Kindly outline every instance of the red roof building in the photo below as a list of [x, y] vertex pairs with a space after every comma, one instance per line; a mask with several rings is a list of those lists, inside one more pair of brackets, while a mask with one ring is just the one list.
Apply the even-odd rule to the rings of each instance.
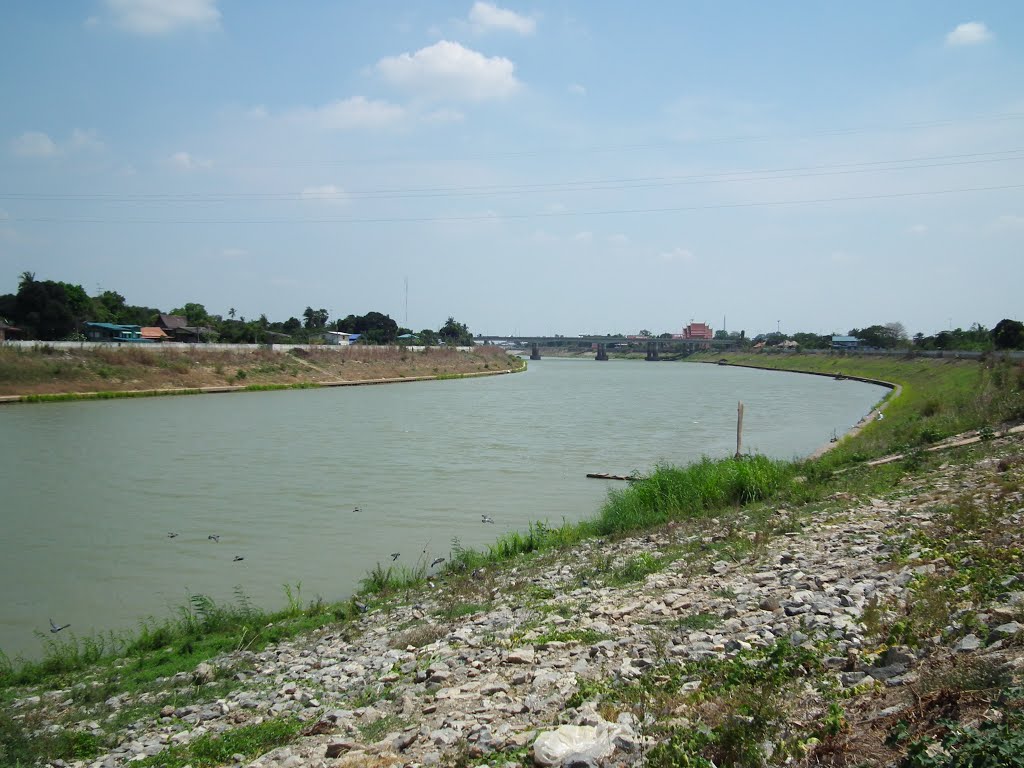
[[712, 328], [704, 323], [692, 323], [683, 329], [683, 339], [706, 340], [712, 340], [714, 337], [714, 332]]
[[154, 341], [164, 341], [169, 339], [169, 337], [162, 328], [155, 326], [141, 327], [141, 338]]

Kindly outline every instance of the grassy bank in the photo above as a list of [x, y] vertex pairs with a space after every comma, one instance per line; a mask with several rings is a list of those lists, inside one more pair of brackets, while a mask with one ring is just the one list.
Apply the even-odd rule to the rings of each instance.
[[757, 354], [716, 353], [690, 358], [695, 361], [716, 362], [723, 359], [730, 364], [768, 369], [809, 372], [834, 376], [857, 377], [880, 380], [900, 385], [903, 391], [886, 406], [884, 419], [868, 424], [856, 438], [843, 439], [822, 461], [825, 466], [832, 468], [894, 452], [930, 445], [948, 437], [970, 431], [1024, 421], [1024, 363], [998, 360], [971, 361], [950, 359], [899, 358], [844, 355]]
[[427, 348], [419, 352], [403, 348], [360, 346], [306, 350], [298, 347], [286, 352], [261, 349], [246, 351], [206, 350], [200, 345], [185, 349], [149, 349], [140, 346], [116, 347], [97, 346], [68, 350], [44, 346], [33, 348], [0, 346], [0, 396], [19, 396], [30, 402], [70, 399], [154, 396], [169, 394], [194, 394], [203, 390], [226, 391], [257, 391], [324, 386], [340, 382], [352, 383], [413, 378], [446, 378], [523, 369], [523, 361], [496, 347], [485, 346], [462, 352], [452, 348]]

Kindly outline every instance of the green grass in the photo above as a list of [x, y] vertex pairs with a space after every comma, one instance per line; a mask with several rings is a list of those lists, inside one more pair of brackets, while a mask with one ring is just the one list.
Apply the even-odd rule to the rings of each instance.
[[18, 402], [31, 403], [60, 402], [86, 400], [100, 400], [130, 398], [156, 397], [203, 394], [202, 389], [169, 389], [167, 390], [128, 391], [104, 391], [84, 393], [39, 394], [22, 396]]
[[792, 464], [759, 456], [712, 460], [706, 457], [684, 468], [660, 466], [648, 477], [632, 483], [627, 488], [611, 492], [593, 527], [598, 535], [623, 534], [650, 528], [673, 521], [703, 516], [728, 507], [741, 505], [770, 498], [789, 485], [795, 473]]
[[850, 355], [780, 355], [725, 353], [693, 357], [696, 361], [726, 359], [731, 363], [770, 369], [814, 372], [833, 376], [839, 374], [879, 380], [901, 385], [902, 393], [887, 405], [884, 420], [871, 422], [856, 438], [844, 439], [822, 459], [822, 464], [832, 468], [897, 451], [909, 447], [927, 445], [956, 434], [997, 424], [1024, 420], [1024, 363], [994, 359], [975, 361], [948, 359], [878, 357]]
[[192, 669], [200, 662], [222, 653], [244, 648], [255, 650], [272, 643], [316, 628], [349, 615], [350, 611], [344, 606], [329, 606], [318, 601], [304, 609], [296, 605], [298, 588], [290, 594], [288, 609], [268, 613], [254, 607], [239, 593], [234, 604], [218, 605], [205, 595], [196, 595], [172, 617], [144, 622], [135, 633], [97, 635], [80, 638], [74, 635], [59, 639], [46, 639], [42, 660], [11, 660], [0, 652], [0, 691], [11, 687], [44, 683], [55, 686], [71, 684], [78, 674], [94, 666], [108, 667], [119, 658], [128, 662], [118, 670], [116, 690], [129, 689], [178, 672]]
[[188, 764], [196, 768], [210, 768], [234, 763], [233, 755], [240, 754], [247, 760], [262, 754], [272, 749], [289, 744], [297, 738], [304, 723], [297, 720], [274, 719], [234, 729], [218, 735], [204, 734], [186, 746], [173, 746], [158, 754], [131, 764], [140, 768], [182, 768]]

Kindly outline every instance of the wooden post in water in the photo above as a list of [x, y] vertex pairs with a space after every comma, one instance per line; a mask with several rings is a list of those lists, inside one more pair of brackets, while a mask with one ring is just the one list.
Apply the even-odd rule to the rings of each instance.
[[742, 451], [742, 435], [743, 425], [744, 405], [742, 401], [738, 401], [738, 405], [736, 448], [735, 458], [740, 458]]

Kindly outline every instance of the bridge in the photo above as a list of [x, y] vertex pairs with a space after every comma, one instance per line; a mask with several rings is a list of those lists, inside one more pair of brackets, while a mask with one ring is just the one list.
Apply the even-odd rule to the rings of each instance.
[[531, 348], [530, 360], [541, 360], [540, 348], [544, 346], [554, 346], [577, 349], [587, 345], [596, 351], [596, 360], [608, 360], [608, 348], [646, 348], [646, 361], [659, 361], [661, 352], [670, 350], [690, 353], [701, 350], [732, 348], [736, 345], [735, 340], [713, 340], [682, 338], [588, 336], [582, 335], [577, 337], [555, 336], [476, 336], [476, 340]]

